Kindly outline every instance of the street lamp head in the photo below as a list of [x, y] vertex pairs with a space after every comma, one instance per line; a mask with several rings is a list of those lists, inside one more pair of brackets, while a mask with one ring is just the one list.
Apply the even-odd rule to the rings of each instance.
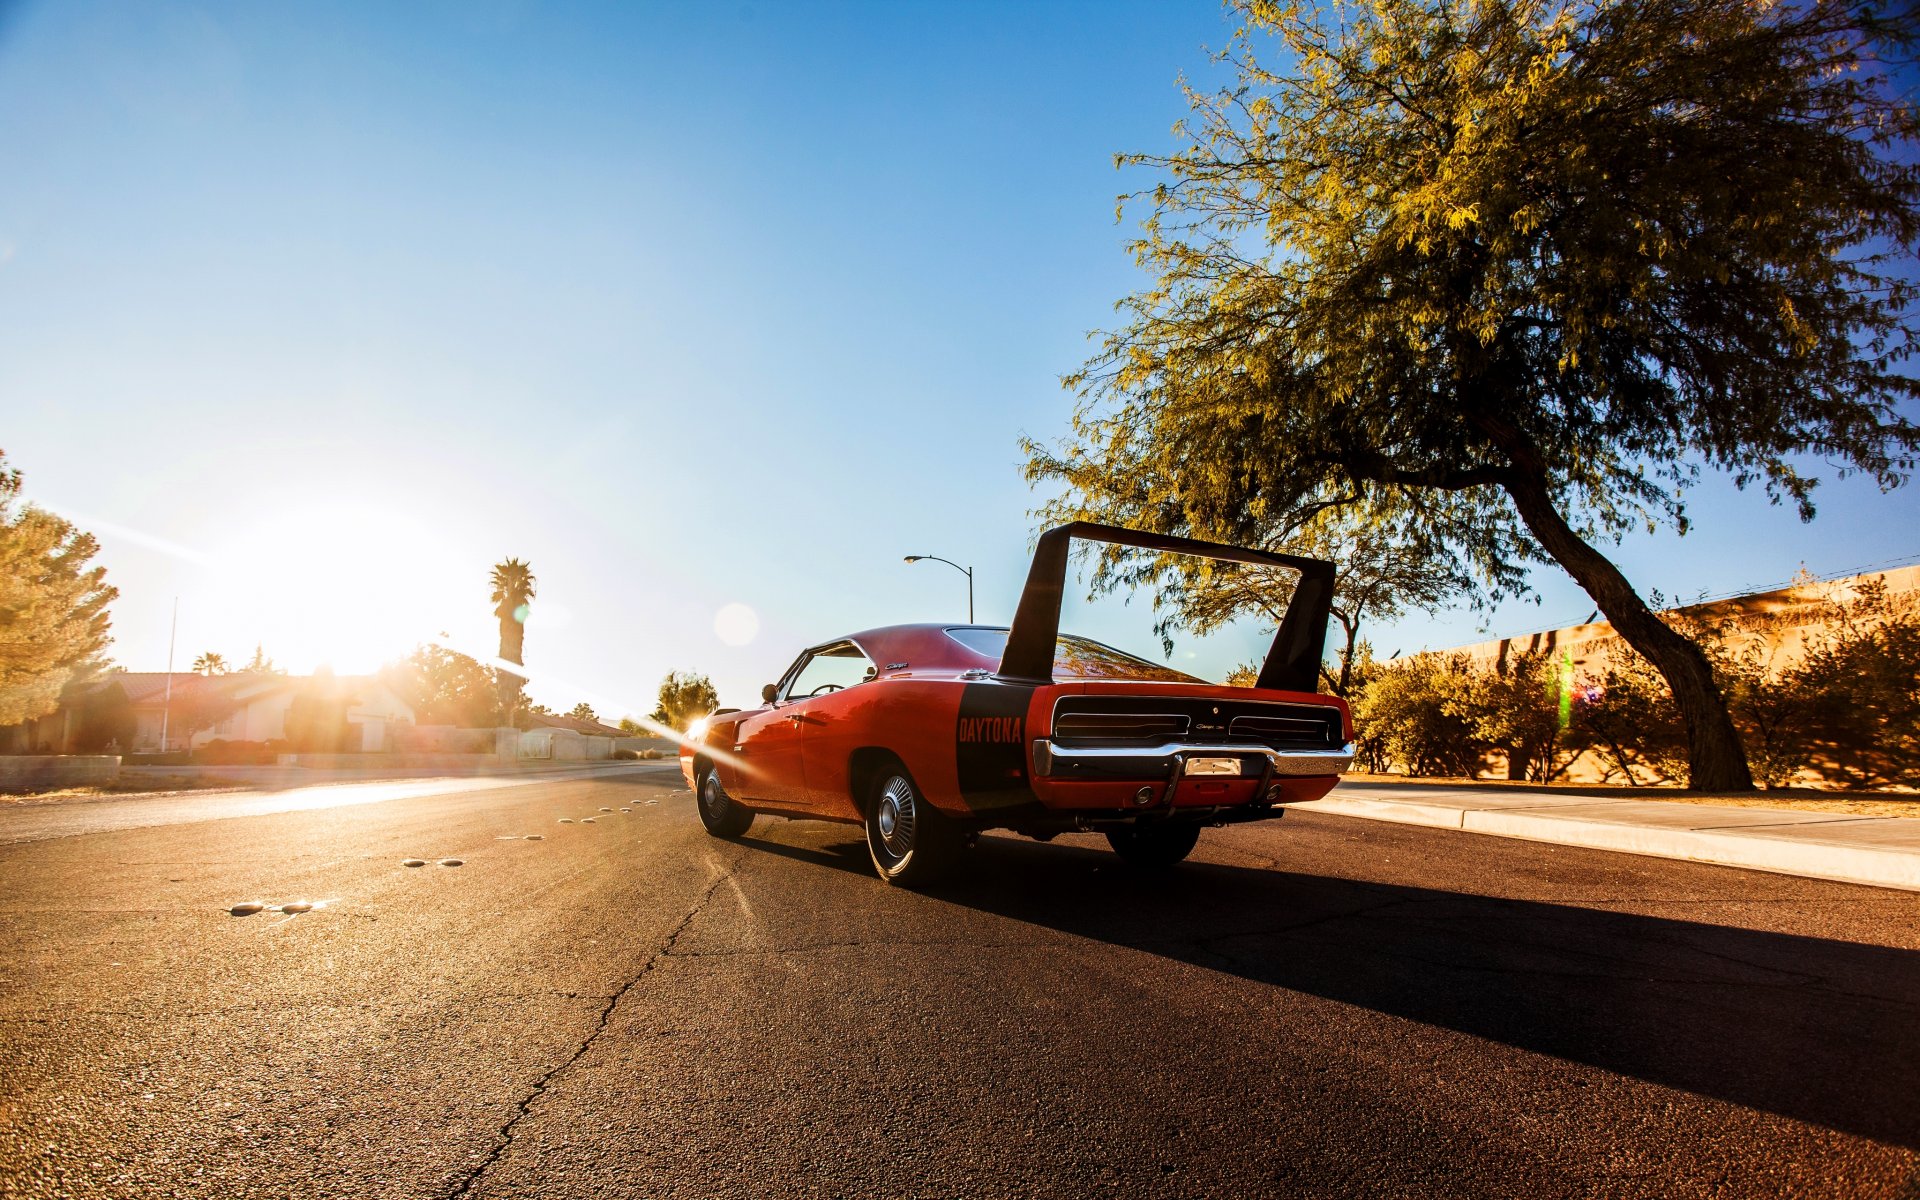
[[925, 560], [939, 561], [953, 567], [966, 575], [968, 583], [968, 620], [970, 624], [974, 620], [973, 607], [973, 575], [971, 569], [938, 556], [922, 555], [909, 555], [904, 557], [904, 561], [909, 564]]

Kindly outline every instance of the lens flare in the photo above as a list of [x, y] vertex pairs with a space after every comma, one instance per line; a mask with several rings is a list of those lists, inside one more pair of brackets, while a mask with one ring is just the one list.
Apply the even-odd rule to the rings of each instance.
[[759, 618], [753, 609], [742, 603], [731, 603], [721, 608], [716, 615], [714, 622], [714, 631], [722, 642], [730, 646], [743, 646], [749, 643], [756, 637], [759, 630]]
[[[550, 674], [530, 672], [526, 666], [494, 657], [478, 646], [455, 644], [444, 638], [430, 643], [470, 657], [483, 664], [530, 682], [580, 696], [598, 710], [611, 713], [626, 710], [630, 707], [616, 699], [596, 693], [579, 685]], [[745, 770], [744, 761], [717, 747], [703, 743], [698, 737], [645, 717], [635, 716], [628, 718], [654, 736], [672, 740], [686, 747], [695, 748], [708, 757]]]

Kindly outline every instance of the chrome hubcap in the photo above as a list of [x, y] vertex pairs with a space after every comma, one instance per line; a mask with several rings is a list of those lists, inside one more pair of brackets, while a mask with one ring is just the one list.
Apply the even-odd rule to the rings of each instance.
[[717, 813], [719, 806], [719, 785], [716, 777], [710, 775], [706, 778], [702, 791], [702, 800], [703, 806], [710, 815]]
[[897, 776], [889, 780], [878, 801], [875, 822], [881, 843], [886, 852], [895, 859], [903, 858], [912, 850], [916, 818], [915, 801], [911, 786], [902, 778]]

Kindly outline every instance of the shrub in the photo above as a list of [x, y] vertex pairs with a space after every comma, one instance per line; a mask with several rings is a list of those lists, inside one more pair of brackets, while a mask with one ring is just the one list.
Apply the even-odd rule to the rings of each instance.
[[1353, 699], [1355, 722], [1378, 768], [1399, 768], [1412, 775], [1475, 776], [1482, 768], [1491, 745], [1478, 734], [1472, 717], [1462, 715], [1457, 699], [1468, 688], [1472, 667], [1465, 655], [1420, 654], [1383, 664]]
[[[1369, 770], [1401, 770], [1413, 775], [1476, 775], [1496, 752], [1508, 756], [1510, 777], [1546, 782], [1559, 777], [1584, 752], [1593, 751], [1605, 777], [1632, 784], [1689, 782], [1684, 725], [1664, 679], [1624, 643], [1613, 644], [1603, 670], [1578, 679], [1547, 653], [1519, 654], [1500, 667], [1474, 665], [1466, 656], [1424, 654], [1383, 664], [1366, 662], [1353, 698], [1357, 764]], [[1758, 781], [1768, 787], [1786, 786], [1809, 771], [1844, 787], [1871, 788], [1920, 783], [1920, 594], [1891, 594], [1882, 580], [1869, 580], [1848, 596], [1831, 587], [1817, 602], [1813, 624], [1749, 606], [1706, 619], [1695, 613], [1663, 613], [1706, 651]], [[1794, 636], [1805, 637], [1798, 665], [1785, 665]]]
[[1687, 775], [1687, 752], [1684, 725], [1665, 681], [1645, 659], [1622, 645], [1599, 678], [1575, 684], [1573, 712], [1575, 736], [1597, 756], [1605, 780], [1623, 779], [1627, 784], [1685, 782]]
[[1881, 579], [1865, 584], [1851, 601], [1827, 598], [1827, 619], [1808, 639], [1803, 660], [1786, 680], [1798, 699], [1804, 755], [1829, 778], [1853, 787], [1871, 788], [1920, 782], [1920, 603], [1913, 594], [1892, 596]]
[[1549, 782], [1561, 775], [1584, 750], [1572, 733], [1573, 674], [1571, 661], [1558, 659], [1549, 651], [1520, 653], [1491, 668], [1470, 668], [1462, 675], [1462, 686], [1442, 703], [1447, 710], [1466, 723], [1483, 743], [1506, 754], [1509, 778]]

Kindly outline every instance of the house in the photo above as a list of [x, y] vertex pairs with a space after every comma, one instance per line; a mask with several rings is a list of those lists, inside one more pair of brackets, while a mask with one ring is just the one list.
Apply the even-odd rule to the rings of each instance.
[[518, 757], [525, 759], [573, 759], [600, 760], [612, 757], [616, 740], [623, 736], [620, 730], [593, 720], [555, 714], [531, 714], [526, 717], [527, 724], [518, 741]]
[[566, 730], [586, 736], [619, 738], [626, 736], [622, 730], [595, 720], [578, 718], [559, 714], [531, 714], [525, 718], [528, 730], [547, 729], [557, 729]]
[[119, 750], [130, 753], [176, 752], [203, 747], [211, 742], [282, 743], [295, 750], [364, 752], [393, 749], [395, 727], [414, 723], [413, 709], [376, 676], [337, 676], [324, 672], [311, 676], [247, 673], [214, 676], [158, 672], [113, 672], [67, 689], [55, 714], [0, 730], [0, 753], [75, 753]]

